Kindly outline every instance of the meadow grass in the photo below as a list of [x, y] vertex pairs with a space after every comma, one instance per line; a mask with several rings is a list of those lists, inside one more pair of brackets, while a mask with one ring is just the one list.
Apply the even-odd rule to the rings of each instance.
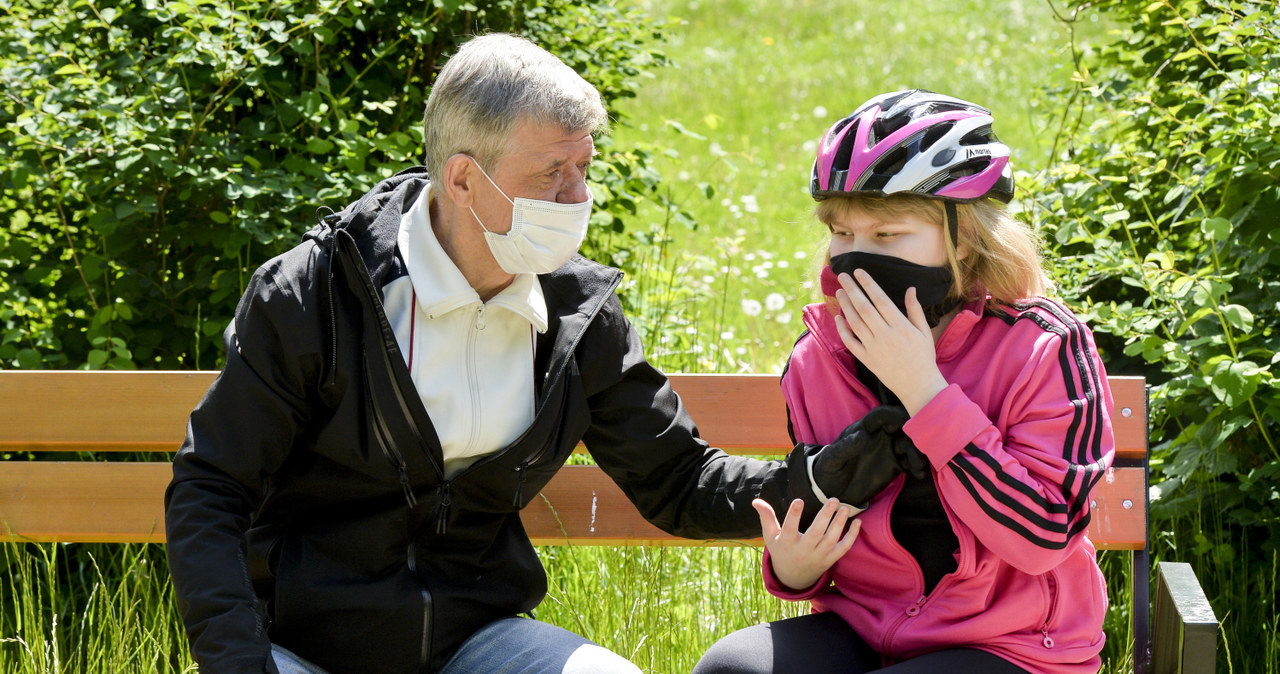
[[[1046, 165], [1057, 128], [1040, 94], [1043, 87], [1070, 82], [1069, 30], [1044, 0], [904, 0], [889, 3], [872, 0], [639, 0], [645, 12], [657, 17], [676, 17], [665, 50], [676, 66], [658, 70], [619, 109], [614, 135], [622, 145], [649, 141], [676, 151], [659, 162], [670, 196], [680, 201], [698, 223], [696, 230], [673, 225], [667, 232], [670, 266], [681, 270], [689, 296], [679, 307], [682, 317], [699, 323], [700, 357], [666, 363], [699, 371], [779, 372], [800, 329], [799, 308], [814, 299], [815, 254], [827, 231], [811, 217], [808, 177], [818, 139], [828, 126], [875, 94], [907, 88], [925, 88], [978, 102], [994, 111], [996, 133], [1014, 149], [1013, 163], [1022, 170]], [[1077, 44], [1084, 48], [1104, 35], [1101, 25], [1075, 25]], [[649, 221], [664, 221], [656, 206], [646, 214]], [[659, 337], [651, 341], [660, 358], [665, 355]]]

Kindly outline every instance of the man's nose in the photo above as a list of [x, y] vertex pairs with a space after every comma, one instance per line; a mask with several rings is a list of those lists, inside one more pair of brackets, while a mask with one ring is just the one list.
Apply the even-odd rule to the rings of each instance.
[[577, 176], [566, 185], [557, 195], [557, 202], [567, 204], [576, 204], [586, 201], [590, 196], [590, 192], [585, 179], [585, 173]]

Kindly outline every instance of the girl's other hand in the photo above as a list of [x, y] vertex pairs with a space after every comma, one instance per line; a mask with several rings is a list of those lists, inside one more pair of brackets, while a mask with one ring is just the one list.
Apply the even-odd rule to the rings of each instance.
[[856, 282], [846, 273], [839, 276], [842, 289], [836, 293], [843, 318], [837, 317], [835, 322], [842, 341], [856, 359], [868, 367], [902, 402], [910, 414], [914, 415], [948, 385], [937, 366], [934, 337], [913, 288], [909, 289], [905, 301], [908, 315], [903, 315], [868, 273], [858, 269]]
[[853, 510], [833, 498], [826, 502], [806, 532], [798, 531], [804, 502], [798, 498], [790, 504], [783, 523], [779, 525], [775, 512], [769, 503], [757, 498], [751, 503], [760, 516], [764, 541], [770, 555], [774, 574], [783, 585], [791, 589], [802, 590], [812, 587], [832, 565], [850, 550], [860, 530], [861, 521], [855, 519], [845, 532], [845, 526], [853, 516]]

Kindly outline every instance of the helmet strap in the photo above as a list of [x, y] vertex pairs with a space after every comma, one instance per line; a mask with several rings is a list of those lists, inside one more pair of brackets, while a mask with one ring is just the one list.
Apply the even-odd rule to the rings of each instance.
[[958, 250], [958, 214], [955, 202], [949, 201], [944, 201], [944, 207], [947, 224], [951, 239], [951, 243], [953, 250]]

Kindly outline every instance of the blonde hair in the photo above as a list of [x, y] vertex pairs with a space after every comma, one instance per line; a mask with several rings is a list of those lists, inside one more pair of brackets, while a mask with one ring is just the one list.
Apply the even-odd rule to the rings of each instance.
[[[882, 216], [903, 213], [909, 213], [941, 227], [954, 280], [950, 296], [968, 301], [980, 299], [984, 293], [990, 295], [989, 304], [1011, 305], [1021, 300], [1044, 294], [1050, 290], [1051, 284], [1043, 269], [1040, 255], [1041, 239], [1029, 226], [1013, 217], [1002, 204], [989, 199], [957, 204], [959, 247], [968, 248], [964, 260], [957, 257], [957, 247], [945, 222], [945, 208], [941, 200], [906, 194], [881, 197], [866, 195], [832, 197], [818, 202], [814, 215], [828, 226], [846, 219], [854, 213]], [[829, 261], [829, 247], [822, 257]]]

